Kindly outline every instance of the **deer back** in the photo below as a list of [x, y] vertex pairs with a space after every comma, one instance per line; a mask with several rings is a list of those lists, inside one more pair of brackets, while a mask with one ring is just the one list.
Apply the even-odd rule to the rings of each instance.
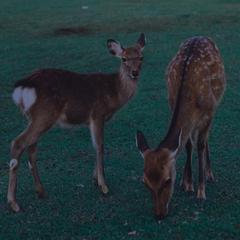
[[225, 87], [225, 78], [223, 62], [217, 47], [211, 39], [206, 37], [194, 37], [184, 42], [175, 56], [168, 66], [166, 75], [169, 98], [169, 103], [172, 110], [174, 110], [181, 84], [182, 82], [183, 84], [182, 92], [183, 98], [185, 94], [189, 99], [194, 98], [195, 100], [196, 106], [204, 108], [209, 105], [217, 105], [222, 97]]

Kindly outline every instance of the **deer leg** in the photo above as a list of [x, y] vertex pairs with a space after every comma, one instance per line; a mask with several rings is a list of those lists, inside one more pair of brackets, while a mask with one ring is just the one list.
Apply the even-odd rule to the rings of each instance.
[[211, 167], [211, 163], [209, 153], [209, 145], [207, 141], [206, 148], [206, 179], [209, 181], [214, 181], [214, 177], [213, 174]]
[[197, 196], [198, 199], [206, 199], [205, 188], [205, 178], [206, 160], [206, 139], [204, 136], [200, 135], [199, 135], [198, 139], [197, 148], [198, 153], [199, 171], [199, 182]]
[[17, 181], [17, 170], [19, 166], [19, 163], [21, 155], [24, 151], [24, 150], [30, 146], [34, 145], [42, 134], [44, 132], [50, 128], [54, 123], [56, 119], [52, 119], [52, 114], [48, 120], [44, 114], [45, 118], [44, 120], [39, 118], [38, 121], [32, 121], [26, 130], [19, 135], [12, 143], [11, 150], [11, 157], [9, 173], [9, 178], [8, 191], [7, 196], [8, 202], [12, 210], [16, 212], [20, 211], [20, 208], [18, 204], [16, 199]]
[[36, 142], [36, 137], [34, 137], [31, 133], [33, 130], [32, 125], [31, 125], [21, 134], [12, 142], [11, 151], [11, 160], [9, 166], [10, 166], [9, 173], [9, 179], [8, 192], [7, 196], [8, 202], [13, 211], [17, 212], [21, 210], [16, 200], [17, 179], [17, 172], [21, 155], [24, 151], [27, 146], [34, 143], [35, 140]]
[[190, 138], [187, 142], [186, 147], [187, 158], [186, 163], [184, 169], [183, 177], [180, 184], [184, 190], [184, 191], [189, 192], [194, 192], [194, 189], [192, 179], [192, 148], [192, 144]]
[[94, 172], [93, 174], [101, 190], [104, 194], [108, 193], [108, 188], [105, 182], [104, 171], [104, 125], [104, 121], [103, 119], [97, 120], [91, 120], [90, 123], [90, 128], [92, 140], [94, 146], [96, 150], [96, 162]]
[[41, 184], [40, 178], [38, 172], [36, 160], [37, 147], [37, 143], [34, 144], [28, 147], [29, 161], [28, 163], [30, 171], [31, 171], [34, 179], [36, 190], [37, 194], [39, 198], [44, 198], [46, 196], [42, 183]]
[[11, 208], [14, 212], [19, 212], [20, 210], [20, 208], [16, 200], [16, 193], [17, 175], [17, 170], [19, 166], [19, 159], [14, 158], [12, 159], [11, 160], [9, 166], [10, 167], [9, 174], [9, 178], [8, 191], [7, 196], [8, 202]]

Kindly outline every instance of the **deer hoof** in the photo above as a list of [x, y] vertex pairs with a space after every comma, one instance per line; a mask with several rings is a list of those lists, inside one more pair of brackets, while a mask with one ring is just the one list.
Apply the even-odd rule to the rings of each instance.
[[10, 202], [8, 203], [10, 207], [10, 208], [13, 212], [17, 212], [16, 213], [21, 211], [21, 209], [18, 204], [17, 202]]
[[215, 180], [215, 179], [211, 170], [207, 170], [206, 173], [206, 180], [209, 182], [214, 182]]
[[47, 193], [43, 190], [42, 191], [38, 191], [37, 194], [37, 195], [39, 199], [43, 199], [47, 197]]
[[185, 183], [184, 190], [186, 192], [194, 192], [194, 188], [192, 183], [187, 183], [186, 185]]
[[42, 199], [47, 197], [47, 195], [42, 185], [39, 185], [36, 187], [36, 191], [38, 198]]
[[100, 186], [100, 187], [103, 194], [107, 194], [109, 191], [107, 186], [105, 185], [104, 185]]
[[206, 200], [206, 196], [205, 191], [204, 189], [198, 189], [197, 196], [198, 199], [201, 200]]
[[191, 182], [187, 182], [181, 181], [180, 185], [185, 192], [194, 192], [194, 190], [193, 183]]

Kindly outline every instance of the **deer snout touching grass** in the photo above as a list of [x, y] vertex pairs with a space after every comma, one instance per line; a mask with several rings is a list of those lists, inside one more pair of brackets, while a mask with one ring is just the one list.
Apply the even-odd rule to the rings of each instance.
[[121, 59], [119, 72], [111, 74], [100, 73], [84, 74], [77, 73], [59, 69], [45, 69], [37, 71], [24, 79], [16, 82], [12, 97], [16, 104], [27, 117], [29, 123], [26, 129], [18, 136], [13, 140], [11, 148], [11, 157], [9, 175], [9, 181], [7, 198], [12, 210], [16, 212], [20, 211], [19, 205], [16, 199], [17, 179], [17, 172], [22, 153], [27, 150], [29, 157], [29, 166], [34, 178], [37, 193], [39, 197], [43, 197], [45, 192], [38, 173], [36, 162], [37, 143], [40, 137], [54, 125], [69, 126], [85, 124], [89, 127], [93, 144], [96, 151], [96, 163], [93, 175], [101, 191], [105, 194], [109, 191], [104, 176], [104, 124], [117, 111], [132, 98], [135, 93], [143, 60], [143, 51], [145, 44], [145, 35], [141, 34], [136, 44], [128, 48], [123, 48], [119, 42], [111, 39], [107, 41], [107, 46], [111, 54]]
[[167, 70], [167, 82], [170, 107], [173, 113], [168, 132], [163, 140], [155, 150], [150, 149], [142, 132], [139, 131], [136, 136], [137, 145], [144, 160], [144, 181], [146, 185], [150, 190], [153, 196], [156, 217], [158, 220], [164, 218], [168, 213], [168, 206], [173, 193], [176, 173], [176, 159], [184, 147], [186, 148], [187, 158], [181, 183], [184, 190], [188, 192], [194, 192], [192, 176], [192, 154], [193, 146], [197, 147], [199, 167], [197, 197], [199, 199], [206, 199], [205, 188], [205, 179], [213, 180], [213, 176], [209, 154], [208, 138], [214, 115], [225, 90], [226, 83], [223, 62], [218, 49], [214, 42], [210, 39], [206, 37], [195, 37], [185, 41], [180, 47], [179, 51], [170, 63]]

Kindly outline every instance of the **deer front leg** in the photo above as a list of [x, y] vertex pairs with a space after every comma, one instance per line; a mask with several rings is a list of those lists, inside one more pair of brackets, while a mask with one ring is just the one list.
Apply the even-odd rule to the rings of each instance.
[[183, 176], [180, 184], [184, 190], [184, 191], [189, 192], [194, 192], [194, 189], [192, 179], [192, 144], [190, 138], [187, 142], [186, 147], [187, 157], [186, 164], [185, 164]]
[[36, 143], [28, 147], [29, 160], [28, 165], [29, 163], [29, 168], [32, 173], [34, 180], [35, 185], [37, 194], [39, 198], [44, 198], [46, 195], [44, 189], [40, 180], [40, 178], [38, 172], [36, 160], [37, 147], [37, 143]]
[[94, 172], [93, 174], [95, 179], [96, 179], [98, 185], [103, 193], [106, 194], [108, 193], [108, 188], [105, 182], [104, 171], [104, 119], [95, 119], [90, 121], [90, 129], [93, 145], [95, 147], [96, 151], [96, 162]]

